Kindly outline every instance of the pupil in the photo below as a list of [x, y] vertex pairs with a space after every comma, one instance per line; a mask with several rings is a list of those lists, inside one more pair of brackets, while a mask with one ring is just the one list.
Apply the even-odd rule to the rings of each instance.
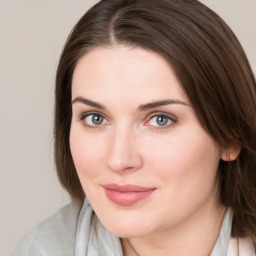
[[168, 122], [168, 118], [162, 116], [158, 116], [160, 117], [157, 117], [157, 124], [161, 126], [166, 125]]
[[92, 121], [93, 123], [98, 125], [102, 123], [103, 119], [101, 116], [95, 115], [94, 115], [92, 119]]

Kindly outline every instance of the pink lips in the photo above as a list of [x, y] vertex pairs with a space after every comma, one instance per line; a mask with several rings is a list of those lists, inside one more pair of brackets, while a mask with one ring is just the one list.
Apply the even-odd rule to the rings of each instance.
[[124, 206], [128, 206], [134, 204], [139, 201], [149, 196], [154, 192], [156, 188], [148, 187], [142, 187], [140, 186], [127, 184], [127, 185], [108, 184], [104, 185], [103, 185], [107, 197], [112, 201], [117, 204]]

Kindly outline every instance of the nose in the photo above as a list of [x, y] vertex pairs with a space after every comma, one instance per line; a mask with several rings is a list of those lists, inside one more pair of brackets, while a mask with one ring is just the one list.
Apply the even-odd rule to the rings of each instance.
[[109, 140], [109, 144], [106, 161], [107, 168], [115, 172], [118, 172], [123, 174], [133, 172], [139, 170], [143, 165], [143, 160], [142, 155], [139, 149], [138, 142], [138, 136], [130, 130], [126, 129], [120, 129], [111, 134]]

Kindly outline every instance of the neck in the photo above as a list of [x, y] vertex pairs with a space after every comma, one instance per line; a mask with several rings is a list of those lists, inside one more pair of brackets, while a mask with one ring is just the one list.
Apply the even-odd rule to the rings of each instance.
[[121, 239], [124, 256], [150, 256], [157, 255], [162, 256], [169, 255], [182, 256], [186, 255], [195, 256], [203, 256], [210, 255], [216, 241], [218, 237], [226, 210], [224, 206], [214, 204], [212, 207], [204, 207], [196, 212], [181, 224], [178, 224], [170, 229], [159, 232], [156, 232], [143, 237], [127, 238]]

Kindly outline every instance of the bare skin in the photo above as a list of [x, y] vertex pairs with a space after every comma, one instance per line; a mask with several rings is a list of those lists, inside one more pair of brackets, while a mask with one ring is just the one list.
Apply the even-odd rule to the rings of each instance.
[[[72, 107], [73, 115], [70, 134], [70, 147], [76, 169], [84, 191], [96, 214], [104, 226], [112, 233], [121, 239], [125, 256], [137, 255], [142, 256], [161, 255], [190, 256], [209, 256], [218, 236], [223, 218], [226, 209], [219, 204], [218, 181], [217, 173], [219, 160], [235, 159], [239, 152], [223, 149], [204, 129], [199, 122], [187, 96], [184, 92], [171, 67], [159, 54], [139, 48], [130, 48], [122, 46], [114, 46], [106, 48], [102, 47], [93, 49], [79, 60], [74, 72], [72, 87]], [[129, 193], [117, 200], [113, 197], [109, 197], [106, 188], [106, 184], [115, 184], [119, 186], [132, 185], [153, 189], [151, 194], [135, 202], [129, 201]]]

